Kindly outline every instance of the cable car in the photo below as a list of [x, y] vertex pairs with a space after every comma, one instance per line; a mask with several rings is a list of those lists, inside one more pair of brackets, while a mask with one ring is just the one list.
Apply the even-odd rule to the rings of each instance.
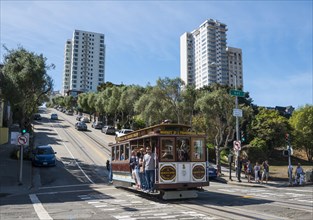
[[140, 158], [139, 150], [151, 149], [151, 156], [154, 162], [153, 182], [154, 186], [153, 189], [158, 193], [152, 193], [159, 195], [164, 199], [172, 199], [197, 198], [197, 191], [204, 186], [209, 186], [209, 179], [207, 173], [209, 164], [208, 161], [208, 150], [206, 146], [204, 133], [198, 133], [191, 131], [191, 127], [186, 125], [164, 123], [135, 131], [117, 138], [115, 144], [110, 143], [111, 151], [111, 168], [113, 185], [120, 187], [128, 187], [133, 188], [136, 184], [136, 176], [132, 174], [131, 162], [134, 161], [134, 156]]

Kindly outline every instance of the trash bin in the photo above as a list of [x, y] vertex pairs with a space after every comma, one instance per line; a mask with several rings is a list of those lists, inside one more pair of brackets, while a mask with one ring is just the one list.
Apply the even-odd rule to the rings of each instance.
[[313, 170], [309, 171], [306, 171], [305, 174], [305, 178], [306, 182], [313, 182]]

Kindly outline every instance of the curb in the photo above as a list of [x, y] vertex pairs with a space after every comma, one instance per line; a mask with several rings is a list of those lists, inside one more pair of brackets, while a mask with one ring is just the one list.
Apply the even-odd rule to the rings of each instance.
[[270, 183], [266, 183], [260, 184], [262, 183], [258, 183], [250, 182], [252, 183], [244, 182], [239, 182], [236, 180], [235, 179], [231, 181], [231, 180], [226, 179], [226, 177], [218, 177], [214, 179], [214, 182], [218, 182], [226, 184], [235, 185], [246, 187], [258, 187], [267, 188], [271, 187], [272, 188], [289, 187], [302, 187], [306, 186], [313, 185], [313, 182], [308, 182], [302, 185], [294, 185], [290, 186], [289, 183], [285, 182], [283, 182], [279, 183], [279, 182], [274, 183], [268, 182]]

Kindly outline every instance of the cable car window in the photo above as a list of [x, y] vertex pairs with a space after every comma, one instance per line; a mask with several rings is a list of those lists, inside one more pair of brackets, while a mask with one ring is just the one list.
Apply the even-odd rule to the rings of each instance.
[[115, 160], [115, 147], [113, 147], [112, 150], [112, 160]]
[[174, 138], [161, 138], [161, 160], [164, 161], [174, 161]]
[[115, 160], [119, 160], [119, 146], [116, 146], [115, 149]]
[[158, 144], [158, 139], [156, 138], [151, 138], [149, 142], [146, 143], [150, 144], [147, 146], [150, 146], [152, 148], [152, 152], [155, 153], [157, 152], [155, 152]]
[[120, 154], [120, 160], [124, 160], [125, 158], [124, 149], [124, 145], [120, 145], [120, 152], [119, 150]]
[[129, 144], [126, 144], [125, 147], [125, 160], [128, 160], [129, 158], [129, 153], [130, 149], [129, 148]]
[[188, 138], [177, 138], [176, 144], [177, 160], [177, 161], [182, 162], [190, 161], [190, 139]]
[[204, 161], [205, 159], [205, 154], [204, 152], [205, 148], [204, 143], [204, 139], [192, 139], [192, 160], [195, 161]]
[[136, 148], [138, 149], [143, 148], [144, 144], [143, 140], [142, 139], [137, 141], [139, 142], [138, 143]]

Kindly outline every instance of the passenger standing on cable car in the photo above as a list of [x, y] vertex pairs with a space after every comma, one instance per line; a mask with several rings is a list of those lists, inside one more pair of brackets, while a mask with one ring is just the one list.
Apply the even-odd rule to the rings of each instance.
[[135, 150], [134, 149], [131, 153], [130, 162], [130, 168], [132, 177], [135, 181], [137, 189], [140, 189], [140, 184], [141, 186], [139, 176], [139, 163], [137, 155]]
[[155, 173], [155, 157], [153, 152], [152, 154], [151, 148], [150, 146], [146, 148], [146, 155], [145, 153], [143, 160], [144, 160], [145, 178], [146, 176], [147, 189], [146, 191], [150, 192], [154, 192]]
[[144, 162], [143, 158], [145, 154], [144, 149], [145, 148], [141, 148], [139, 152], [138, 151], [137, 155], [139, 159], [139, 168], [140, 166], [139, 174], [141, 185], [141, 189], [143, 190], [147, 190], [147, 187], [145, 175]]

